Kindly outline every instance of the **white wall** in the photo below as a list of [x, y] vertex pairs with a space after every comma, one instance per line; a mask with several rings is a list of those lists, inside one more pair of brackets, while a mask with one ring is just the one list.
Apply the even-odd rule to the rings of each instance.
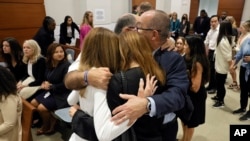
[[[211, 17], [213, 15], [217, 15], [218, 6], [219, 2], [219, 0], [208, 0], [210, 1], [206, 0], [200, 0], [199, 10], [197, 11], [202, 11], [200, 10], [205, 9], [208, 15], [208, 17]], [[199, 12], [198, 13], [199, 15]]]
[[[44, 0], [45, 5], [46, 15], [53, 17], [56, 20], [57, 26], [55, 33], [56, 38], [58, 41], [59, 29], [59, 25], [63, 22], [66, 15], [70, 15], [77, 24], [80, 25], [82, 20], [83, 15], [86, 10], [91, 10], [94, 14], [94, 26], [98, 27], [99, 26], [103, 26], [113, 31], [116, 20], [122, 15], [131, 11], [132, 4], [131, 0]], [[173, 12], [177, 12], [179, 19], [185, 13], [189, 14], [191, 0], [156, 0], [156, 9], [162, 10], [168, 13]], [[201, 0], [201, 4], [202, 8], [206, 9], [209, 15], [210, 16], [215, 13], [213, 7], [218, 7], [218, 0]], [[250, 20], [250, 15], [248, 14], [250, 11], [249, 6], [250, 8], [250, 0], [245, 0], [245, 3], [242, 16], [242, 21]], [[96, 19], [95, 16], [96, 10], [100, 10], [104, 12], [104, 19], [100, 20]]]
[[[77, 24], [80, 25], [82, 21], [83, 15], [88, 9], [94, 13], [94, 26], [101, 26], [111, 29], [109, 30], [113, 30], [114, 28], [115, 23], [118, 18], [119, 17], [125, 13], [129, 12], [129, 3], [131, 3], [127, 0], [107, 0], [103, 1], [97, 0], [44, 0], [46, 15], [54, 18], [56, 22], [57, 27], [56, 25], [55, 36], [57, 42], [59, 38], [59, 25], [63, 22], [66, 15], [70, 15]], [[95, 18], [95, 14], [96, 10], [99, 10], [104, 11], [104, 20], [99, 20]], [[80, 35], [76, 35], [77, 38]], [[74, 44], [74, 41], [71, 43]]]
[[[243, 11], [242, 15], [241, 22], [243, 22], [247, 20], [250, 20], [250, 13], [249, 15], [250, 11], [250, 7], [249, 9], [250, 5], [250, 0], [245, 0], [244, 8]], [[237, 22], [238, 26], [239, 26], [239, 25]]]
[[156, 0], [156, 9], [159, 9], [164, 11], [168, 14], [173, 12], [177, 12], [177, 13], [179, 20], [184, 13], [185, 13], [189, 15], [190, 7], [190, 5], [191, 1], [189, 0]]

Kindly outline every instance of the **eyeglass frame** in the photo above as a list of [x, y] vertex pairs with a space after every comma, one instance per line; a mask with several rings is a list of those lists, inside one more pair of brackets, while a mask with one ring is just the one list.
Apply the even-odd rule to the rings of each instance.
[[161, 30], [154, 29], [150, 28], [145, 28], [135, 27], [136, 31], [141, 30], [150, 31], [154, 31], [154, 30], [158, 32], [161, 32]]

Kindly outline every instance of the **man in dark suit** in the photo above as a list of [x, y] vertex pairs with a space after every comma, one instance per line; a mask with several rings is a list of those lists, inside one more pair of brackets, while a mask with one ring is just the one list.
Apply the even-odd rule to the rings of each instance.
[[208, 16], [207, 15], [206, 11], [204, 9], [200, 11], [200, 16], [196, 17], [196, 18], [193, 25], [193, 29], [194, 33], [200, 35], [202, 38], [204, 40], [206, 36], [208, 31], [209, 31], [210, 27], [210, 20]]
[[169, 46], [165, 46], [169, 35], [169, 29], [170, 23], [168, 15], [164, 12], [159, 10], [152, 10], [145, 12], [141, 15], [138, 23], [137, 24], [137, 31], [140, 33], [145, 35], [149, 40], [154, 50], [154, 56], [156, 60], [166, 73], [166, 84], [163, 91], [150, 97], [144, 98], [139, 97], [134, 95], [121, 95], [122, 99], [128, 100], [125, 104], [118, 107], [112, 111], [113, 115], [116, 115], [111, 119], [118, 124], [128, 119], [129, 119], [131, 124], [138, 118], [147, 113], [152, 117], [164, 117], [162, 135], [164, 140], [171, 141], [175, 141], [178, 129], [175, 111], [180, 110], [184, 105], [184, 99], [183, 95], [187, 93], [189, 82], [186, 71], [186, 66], [183, 58], [177, 53], [173, 51], [166, 51]]

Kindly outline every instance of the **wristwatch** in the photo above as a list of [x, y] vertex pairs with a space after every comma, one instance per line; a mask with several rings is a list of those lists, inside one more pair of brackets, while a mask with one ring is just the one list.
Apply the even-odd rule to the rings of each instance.
[[151, 111], [151, 103], [149, 99], [148, 101], [147, 106], [147, 110], [149, 114]]

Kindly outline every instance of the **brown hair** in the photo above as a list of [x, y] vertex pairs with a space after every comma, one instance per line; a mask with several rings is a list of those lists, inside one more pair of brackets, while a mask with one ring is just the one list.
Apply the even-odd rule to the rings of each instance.
[[[143, 72], [145, 76], [148, 74], [155, 75], [157, 79], [161, 84], [165, 84], [165, 74], [153, 57], [152, 53], [154, 49], [150, 46], [150, 42], [147, 40], [145, 36], [136, 32], [124, 32], [120, 34], [119, 39], [119, 46], [122, 58], [121, 65], [122, 63], [121, 69], [126, 71], [130, 68], [130, 64], [134, 61], [139, 64], [139, 65]], [[147, 63], [144, 63], [146, 59]]]
[[61, 44], [57, 43], [54, 43], [50, 44], [47, 50], [47, 56], [46, 54], [47, 62], [47, 67], [50, 69], [54, 68], [56, 66], [53, 66], [53, 59], [54, 61], [53, 57], [53, 53], [54, 54], [57, 47], [61, 47], [64, 53], [64, 56], [63, 61], [62, 59], [59, 63], [58, 61], [58, 64], [65, 61], [67, 61], [67, 54], [65, 50], [62, 46]]
[[[84, 41], [84, 48], [81, 52], [81, 56], [79, 68], [80, 71], [84, 71], [89, 69], [93, 67], [107, 67], [110, 69], [111, 73], [114, 73], [120, 70], [120, 57], [119, 46], [118, 48], [119, 43], [118, 36], [113, 32], [108, 29], [101, 27], [96, 27], [98, 28], [94, 28], [89, 32]], [[84, 90], [79, 92], [82, 97], [84, 93], [84, 92]]]

